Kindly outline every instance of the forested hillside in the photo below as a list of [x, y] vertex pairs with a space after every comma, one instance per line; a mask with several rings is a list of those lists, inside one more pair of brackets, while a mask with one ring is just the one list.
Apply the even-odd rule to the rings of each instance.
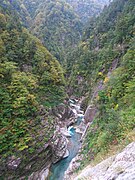
[[[2, 161], [6, 159], [7, 157], [12, 155], [16, 156], [22, 156], [23, 160], [26, 157], [30, 156], [34, 153], [36, 153], [38, 149], [44, 145], [53, 134], [53, 130], [54, 126], [52, 123], [54, 118], [48, 115], [49, 108], [59, 103], [64, 99], [65, 95], [64, 88], [65, 82], [63, 74], [63, 70], [58, 62], [47, 50], [37, 38], [30, 34], [27, 29], [23, 28], [19, 19], [18, 14], [13, 8], [13, 4], [8, 1], [2, 1], [0, 5], [0, 74], [0, 123], [1, 131], [0, 141], [1, 171], [2, 169]], [[41, 122], [47, 124], [47, 126], [41, 126]], [[25, 159], [26, 162], [29, 159]]]
[[135, 98], [134, 94], [135, 90], [135, 2], [132, 0], [115, 0], [108, 6], [110, 7], [104, 9], [100, 16], [91, 21], [84, 34], [83, 39], [77, 49], [74, 51], [69, 59], [67, 67], [71, 74], [70, 79], [70, 89], [69, 94], [73, 93], [79, 96], [83, 94], [86, 98], [83, 106], [85, 107], [89, 104], [97, 109], [98, 113], [88, 131], [86, 142], [83, 153], [86, 154], [86, 160], [90, 160], [100, 152], [108, 150], [111, 145], [115, 145], [121, 143], [125, 138], [127, 143], [133, 140], [128, 134], [134, 129], [135, 119]]
[[67, 52], [68, 52], [77, 44], [80, 39], [82, 31], [82, 27], [81, 22], [78, 17], [73, 10], [70, 5], [62, 0], [53, 1], [53, 0], [38, 1], [34, 1], [26, 0], [28, 1], [24, 1], [24, 4], [28, 10], [28, 11], [31, 15], [32, 21], [30, 28], [33, 34], [40, 38], [43, 43], [52, 54], [62, 62], [66, 56]]
[[85, 26], [85, 24], [88, 20], [89, 22], [89, 19], [98, 15], [99, 15], [99, 14], [102, 10], [104, 6], [108, 4], [109, 1], [107, 0], [82, 0], [84, 1], [80, 0], [66, 0], [73, 8], [76, 13], [77, 14], [78, 14], [80, 19]]
[[61, 63], [65, 62], [67, 55], [78, 43], [79, 42], [82, 35], [83, 24], [91, 17], [96, 16], [100, 13], [103, 7], [107, 2], [107, 0], [105, 1], [84, 1], [82, 2], [77, 0], [73, 1], [67, 1], [59, 0], [55, 1], [51, 0], [22, 0], [24, 1], [16, 0], [12, 0], [11, 3], [12, 10], [16, 11], [23, 25], [29, 29], [32, 33], [34, 35], [38, 37], [47, 48], [57, 59], [61, 61]]
[[[0, 175], [2, 180], [11, 179], [28, 179], [35, 178], [40, 179], [45, 178], [43, 169], [44, 170], [63, 158], [70, 156], [73, 152], [68, 152], [74, 141], [74, 133], [81, 133], [76, 137], [81, 138], [76, 143], [80, 151], [79, 168], [81, 168], [102, 154], [108, 152], [110, 148], [123, 144], [125, 146], [134, 140], [135, 135], [134, 131], [135, 125], [135, 0], [115, 0], [111, 1], [107, 0], [55, 0], [1, 0], [0, 5], [0, 159]], [[43, 173], [42, 178], [38, 175], [33, 174], [38, 171]], [[92, 108], [93, 112], [89, 112]], [[28, 177], [32, 174], [32, 178]]]
[[66, 58], [68, 53], [78, 44], [82, 35], [83, 23], [89, 19], [89, 18], [99, 14], [101, 10], [107, 1], [102, 2], [96, 1], [83, 1], [83, 2], [75, 0], [75, 1], [68, 1], [59, 0], [55, 1], [49, 0], [42, 1], [42, 0], [39, 1], [35, 0], [23, 0], [23, 4], [29, 13], [31, 17], [32, 21], [30, 28], [33, 34], [40, 38], [43, 43], [53, 55], [57, 58], [63, 63], [64, 59]]

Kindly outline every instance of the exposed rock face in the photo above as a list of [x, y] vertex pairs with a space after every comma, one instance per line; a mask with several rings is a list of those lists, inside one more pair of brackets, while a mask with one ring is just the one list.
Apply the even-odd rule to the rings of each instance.
[[53, 151], [52, 154], [52, 162], [55, 163], [60, 160], [64, 157], [67, 157], [68, 151], [67, 153], [67, 149], [68, 139], [63, 135], [62, 135], [60, 131], [56, 131], [53, 138], [52, 139], [51, 143], [52, 151]]
[[94, 167], [83, 170], [81, 174], [74, 179], [74, 180], [78, 180], [84, 178], [92, 180], [115, 180], [113, 179], [120, 180], [134, 180], [135, 178], [135, 142], [133, 142], [127, 146], [122, 152], [103, 161]]
[[64, 180], [68, 180], [71, 179], [71, 178], [73, 174], [76, 170], [77, 169], [78, 169], [81, 163], [82, 157], [82, 156], [78, 154], [75, 158], [73, 158], [66, 172], [65, 171]]
[[68, 130], [66, 126], [62, 128], [60, 128], [61, 133], [66, 137], [71, 137], [70, 132], [69, 134]]
[[97, 108], [93, 105], [89, 105], [87, 108], [85, 113], [84, 116], [85, 123], [92, 122], [94, 120], [97, 110]]
[[74, 112], [74, 108], [73, 110], [68, 103], [68, 102], [63, 103], [65, 104], [60, 104], [60, 105], [52, 109], [52, 114], [56, 117], [57, 125], [58, 123], [59, 127], [68, 126], [73, 123], [75, 123], [75, 119], [77, 118], [77, 114]]
[[17, 168], [21, 162], [21, 159], [19, 158], [14, 157], [16, 156], [12, 156], [8, 158], [10, 159], [7, 161], [7, 166], [9, 170], [13, 170], [17, 169]]
[[[67, 128], [70, 124], [75, 123], [76, 117], [77, 119], [77, 114], [76, 110], [71, 108], [67, 101], [65, 104], [61, 104], [52, 110], [52, 112], [56, 117], [57, 125], [56, 129], [58, 129], [54, 132], [54, 136], [52, 137], [51, 144], [50, 144], [52, 148], [52, 154], [53, 154], [52, 158], [52, 162], [55, 163], [63, 158], [67, 157], [69, 153], [67, 148], [68, 142], [68, 141], [67, 137], [71, 137], [71, 136], [68, 131]], [[74, 111], [75, 110], [75, 113]]]
[[46, 168], [44, 169], [40, 172], [36, 172], [32, 173], [32, 175], [28, 177], [28, 180], [44, 180], [48, 177], [49, 173], [49, 168]]

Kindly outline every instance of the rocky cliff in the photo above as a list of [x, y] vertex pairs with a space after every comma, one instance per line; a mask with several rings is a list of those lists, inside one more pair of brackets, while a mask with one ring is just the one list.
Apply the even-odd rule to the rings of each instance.
[[75, 180], [83, 179], [94, 180], [115, 180], [134, 180], [135, 178], [135, 142], [132, 142], [121, 152], [105, 160], [98, 164], [94, 167], [89, 167], [83, 170], [80, 175], [73, 179]]

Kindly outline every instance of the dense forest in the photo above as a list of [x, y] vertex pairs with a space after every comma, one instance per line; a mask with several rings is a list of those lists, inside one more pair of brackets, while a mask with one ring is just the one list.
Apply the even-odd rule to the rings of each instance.
[[[60, 0], [56, 2], [51, 0], [49, 1], [43, 1], [39, 2], [38, 0], [39, 6], [35, 3], [34, 5], [31, 2], [27, 1], [25, 3], [27, 8], [30, 13], [32, 19], [32, 23], [30, 29], [34, 35], [35, 35], [40, 38], [43, 43], [54, 56], [61, 61], [63, 60], [63, 59], [66, 55], [67, 49], [71, 49], [76, 45], [80, 38], [82, 29], [81, 23], [79, 19], [70, 6], [70, 5]], [[31, 9], [35, 9], [33, 13], [33, 15]], [[34, 6], [31, 7], [31, 4]]]
[[[2, 160], [7, 158], [9, 156], [18, 153], [22, 155], [21, 151], [25, 151], [25, 153], [31, 154], [34, 152], [52, 136], [53, 132], [53, 117], [47, 115], [50, 107], [55, 106], [62, 101], [65, 97], [65, 82], [62, 68], [58, 61], [48, 51], [42, 44], [41, 41], [29, 33], [27, 29], [22, 26], [21, 18], [19, 17], [17, 12], [13, 10], [14, 6], [8, 2], [10, 1], [4, 1], [1, 3], [0, 14], [0, 122], [1, 129], [0, 144], [0, 152]], [[47, 123], [47, 127], [41, 126], [42, 119], [44, 119], [46, 125]], [[41, 132], [44, 134], [43, 139], [41, 137]]]
[[[57, 107], [62, 103], [67, 101], [71, 97], [79, 98], [84, 97], [81, 106], [84, 112], [90, 104], [95, 108], [97, 112], [92, 124], [89, 128], [83, 145], [83, 149], [81, 153], [84, 155], [83, 159], [82, 166], [88, 163], [101, 152], [107, 152], [111, 146], [123, 143], [127, 144], [133, 140], [134, 133], [133, 132], [135, 121], [135, 0], [115, 0], [111, 1], [105, 0], [85, 1], [75, 0], [59, 0], [55, 1], [51, 0], [1, 0], [0, 5], [0, 158], [1, 156], [0, 164], [1, 166], [0, 171], [2, 179], [8, 179], [9, 175], [13, 179], [18, 178], [21, 172], [30, 159], [40, 152], [40, 158], [42, 159], [41, 151], [45, 153], [42, 155], [47, 157], [51, 150], [44, 147], [54, 135], [58, 125], [52, 109]], [[11, 157], [21, 158], [22, 162], [18, 171], [9, 171], [6, 164]], [[27, 176], [34, 172], [31, 170], [27, 170]], [[34, 170], [38, 169], [34, 163]]]
[[83, 153], [86, 154], [86, 161], [92, 157], [100, 152], [107, 151], [111, 145], [121, 143], [125, 137], [127, 142], [133, 141], [128, 135], [134, 127], [135, 121], [135, 98], [134, 94], [135, 90], [135, 14], [135, 2], [127, 0], [114, 0], [110, 5], [110, 6], [104, 9], [100, 16], [90, 22], [85, 30], [83, 38], [79, 45], [69, 58], [67, 68], [70, 75], [70, 89], [69, 93], [74, 93], [81, 97], [83, 93], [86, 98], [84, 104], [84, 108], [86, 104], [91, 104], [98, 109], [98, 114], [90, 128], [86, 140], [86, 146]]
[[101, 11], [104, 6], [104, 5], [108, 4], [108, 0], [102, 1], [104, 0], [99, 1], [101, 0], [92, 1], [94, 0], [82, 0], [84, 1], [78, 0], [66, 0], [73, 8], [76, 14], [80, 16], [79, 17], [81, 21], [83, 24], [84, 26], [88, 20], [89, 21], [90, 18], [98, 15]]

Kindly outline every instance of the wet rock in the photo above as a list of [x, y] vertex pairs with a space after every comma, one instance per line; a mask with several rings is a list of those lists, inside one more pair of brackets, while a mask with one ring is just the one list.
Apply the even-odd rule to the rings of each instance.
[[75, 171], [79, 168], [81, 163], [79, 162], [82, 160], [82, 156], [78, 154], [75, 158], [73, 158], [69, 166], [64, 175], [64, 180], [68, 180], [71, 179]]
[[71, 137], [70, 133], [68, 132], [67, 127], [62, 127], [64, 128], [60, 128], [60, 132], [65, 136], [67, 137]]
[[84, 133], [86, 128], [86, 124], [82, 121], [79, 126], [75, 127], [77, 133], [83, 134]]
[[67, 149], [63, 157], [63, 158], [67, 158], [69, 155], [69, 151]]

